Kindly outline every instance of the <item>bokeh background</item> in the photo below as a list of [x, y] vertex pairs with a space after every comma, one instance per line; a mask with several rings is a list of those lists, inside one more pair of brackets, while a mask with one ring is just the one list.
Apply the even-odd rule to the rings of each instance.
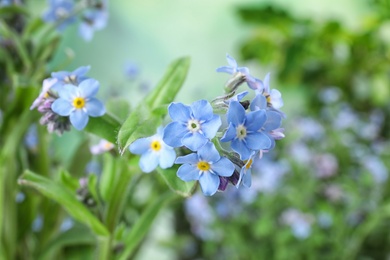
[[[222, 93], [227, 75], [215, 73], [215, 68], [226, 64], [225, 56], [228, 52], [243, 66], [249, 67], [252, 75], [261, 79], [271, 71], [271, 87], [281, 91], [286, 105], [282, 109], [287, 115], [284, 125], [286, 138], [278, 141], [275, 149], [265, 156], [253, 169], [253, 185], [250, 189], [230, 187], [227, 191], [208, 198], [198, 193], [178, 205], [163, 212], [139, 250], [136, 259], [252, 259], [387, 259], [390, 254], [390, 206], [388, 173], [390, 165], [389, 123], [390, 115], [389, 90], [390, 68], [390, 0], [327, 0], [263, 1], [241, 0], [208, 1], [204, 0], [174, 0], [162, 1], [148, 0], [110, 1], [110, 18], [107, 28], [96, 33], [92, 42], [85, 42], [77, 36], [77, 27], [70, 27], [64, 34], [60, 49], [50, 67], [52, 71], [63, 69], [73, 70], [81, 65], [91, 65], [90, 76], [99, 80], [102, 87], [99, 94], [101, 98], [124, 96], [134, 105], [140, 103], [146, 92], [155, 86], [170, 61], [181, 56], [191, 56], [190, 73], [176, 101], [190, 103], [198, 99], [211, 100]], [[77, 140], [78, 133], [72, 132], [56, 139], [58, 146], [70, 140]], [[44, 0], [32, 7], [40, 13], [45, 4]], [[59, 152], [66, 156], [69, 150], [63, 149]]]

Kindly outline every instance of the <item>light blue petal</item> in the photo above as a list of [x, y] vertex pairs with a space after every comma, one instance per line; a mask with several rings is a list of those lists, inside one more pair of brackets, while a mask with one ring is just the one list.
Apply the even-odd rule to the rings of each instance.
[[172, 147], [179, 147], [183, 145], [181, 141], [182, 137], [188, 132], [188, 129], [180, 123], [178, 122], [171, 122], [165, 127], [163, 137], [163, 141], [168, 145]]
[[173, 121], [178, 121], [184, 123], [185, 125], [190, 118], [191, 120], [191, 111], [190, 107], [181, 103], [171, 103], [168, 107], [168, 112]]
[[208, 172], [203, 172], [199, 178], [199, 182], [204, 195], [209, 196], [211, 196], [216, 193], [220, 183], [220, 180], [218, 176], [207, 171]]
[[198, 150], [198, 152], [199, 160], [203, 160], [207, 162], [212, 163], [216, 162], [220, 159], [220, 155], [213, 143], [209, 142], [208, 142]]
[[267, 119], [263, 127], [266, 132], [268, 132], [275, 129], [279, 128], [281, 125], [282, 118], [280, 114], [276, 112], [272, 111], [267, 111]]
[[271, 98], [272, 105], [275, 109], [279, 109], [280, 108], [284, 105], [281, 93], [277, 90], [276, 89], [272, 89], [270, 94]]
[[78, 68], [71, 73], [73, 75], [80, 76], [78, 77], [83, 76], [90, 70], [91, 66], [82, 66]]
[[272, 73], [267, 73], [267, 74], [264, 79], [264, 91], [268, 93], [270, 92], [270, 74]]
[[93, 79], [88, 79], [84, 80], [78, 85], [81, 97], [87, 98], [91, 98], [95, 96], [99, 89], [99, 83], [97, 80]]
[[231, 56], [228, 54], [226, 54], [226, 58], [229, 65], [234, 68], [237, 68], [237, 63], [235, 59]]
[[75, 97], [79, 96], [79, 92], [77, 87], [73, 85], [69, 84], [66, 84], [57, 89], [59, 97], [63, 99], [67, 100], [71, 102], [73, 102], [74, 97]]
[[256, 92], [261, 93], [263, 92], [264, 86], [263, 82], [259, 79], [252, 77], [247, 77], [247, 83], [250, 88], [254, 90], [256, 90]]
[[64, 81], [64, 78], [70, 75], [70, 72], [64, 71], [60, 71], [58, 72], [52, 72], [51, 75], [52, 77], [62, 81], [63, 79]]
[[149, 137], [145, 138], [141, 138], [134, 141], [129, 147], [130, 152], [134, 154], [143, 154], [147, 152], [150, 148], [151, 144], [151, 138]]
[[267, 119], [266, 112], [263, 108], [262, 110], [253, 111], [248, 113], [247, 115], [247, 119], [245, 125], [245, 126], [247, 129], [247, 131], [251, 131], [253, 132], [257, 131], [263, 126]]
[[205, 100], [199, 100], [192, 103], [191, 106], [192, 113], [195, 119], [197, 119], [200, 121], [205, 121], [211, 119], [213, 116], [213, 110], [209, 102]]
[[213, 115], [213, 116], [210, 120], [205, 122], [201, 125], [201, 129], [206, 137], [210, 139], [214, 138], [216, 134], [222, 123], [219, 115]]
[[243, 186], [244, 186], [248, 188], [252, 187], [251, 186], [252, 181], [251, 178], [251, 169], [247, 169], [245, 173], [243, 174], [242, 178], [242, 182]]
[[149, 152], [147, 152], [141, 155], [139, 163], [140, 167], [143, 172], [148, 173], [152, 171], [157, 167], [159, 160], [159, 154], [155, 152], [151, 151]]
[[266, 109], [267, 107], [267, 101], [265, 97], [261, 94], [257, 94], [255, 98], [252, 101], [250, 105], [250, 109], [251, 111], [255, 111], [261, 109]]
[[184, 181], [188, 181], [199, 180], [200, 174], [199, 174], [200, 172], [198, 168], [188, 164], [183, 164], [185, 165], [180, 166], [178, 170], [177, 175], [180, 179]]
[[158, 138], [162, 138], [164, 131], [164, 127], [162, 126], [160, 126], [157, 128], [156, 135]]
[[237, 71], [240, 72], [245, 75], [247, 79], [255, 80], [254, 79], [251, 75], [250, 76], [249, 69], [246, 67], [241, 67], [237, 68]]
[[220, 157], [222, 158], [218, 161], [212, 164], [211, 163], [211, 167], [212, 171], [216, 173], [217, 175], [225, 177], [229, 177], [234, 173], [235, 167], [233, 163], [228, 159], [224, 157]]
[[246, 138], [245, 137], [247, 147], [253, 150], [264, 150], [269, 149], [271, 145], [271, 141], [269, 137], [265, 134], [261, 132], [255, 132], [257, 133], [248, 134]]
[[249, 159], [250, 156], [252, 151], [248, 148], [244, 142], [239, 140], [240, 139], [236, 139], [232, 141], [231, 144], [232, 149], [240, 155], [240, 159], [242, 160], [246, 160]]
[[227, 130], [224, 134], [222, 138], [219, 140], [222, 142], [227, 142], [233, 140], [236, 136], [236, 130], [235, 126], [231, 123], [230, 123]]
[[76, 109], [71, 113], [69, 118], [71, 123], [77, 130], [81, 130], [84, 129], [87, 124], [89, 119], [88, 114], [81, 109]]
[[199, 163], [199, 158], [197, 154], [196, 153], [192, 153], [184, 156], [181, 156], [176, 158], [175, 164], [188, 164], [197, 165], [198, 161]]
[[174, 149], [166, 147], [164, 147], [162, 151], [161, 149], [160, 155], [159, 162], [160, 167], [164, 169], [172, 167], [175, 161], [176, 157], [176, 153]]
[[53, 102], [51, 106], [51, 109], [57, 114], [63, 116], [69, 116], [74, 109], [71, 103], [68, 101], [61, 98], [59, 98]]
[[193, 151], [196, 151], [209, 141], [208, 140], [204, 135], [203, 135], [198, 132], [192, 133], [193, 132], [189, 132], [185, 134], [181, 140], [181, 143], [188, 148]]
[[265, 134], [267, 135], [271, 142], [271, 144], [269, 148], [266, 149], [269, 150], [270, 150], [274, 148], [275, 146], [275, 141], [274, 137], [273, 137], [270, 135], [266, 133]]
[[243, 99], [241, 98], [243, 98], [250, 92], [247, 91], [243, 91], [245, 92], [242, 92], [236, 95], [234, 101], [239, 101]]
[[230, 122], [234, 124], [236, 126], [242, 124], [245, 119], [245, 110], [242, 106], [238, 101], [231, 101], [229, 107], [228, 113], [227, 114], [228, 122]]
[[220, 72], [230, 74], [230, 75], [234, 74], [236, 70], [234, 68], [227, 66], [221, 66], [223, 67], [218, 67], [216, 70], [216, 72]]
[[85, 106], [87, 110], [88, 115], [93, 117], [97, 117], [101, 116], [105, 114], [105, 108], [102, 102], [95, 98], [92, 98], [86, 102]]
[[85, 22], [81, 22], [79, 26], [79, 34], [84, 40], [88, 42], [92, 40], [94, 34], [94, 30], [92, 26]]

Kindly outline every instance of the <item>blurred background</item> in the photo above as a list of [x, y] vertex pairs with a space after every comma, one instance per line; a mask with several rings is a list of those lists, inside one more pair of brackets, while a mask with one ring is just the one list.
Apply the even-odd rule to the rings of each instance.
[[[89, 76], [101, 81], [100, 97], [124, 96], [134, 105], [140, 102], [147, 91], [155, 86], [170, 61], [181, 56], [191, 56], [191, 68], [186, 82], [176, 101], [190, 103], [198, 99], [211, 100], [222, 93], [227, 76], [215, 73], [215, 68], [226, 65], [225, 54], [229, 53], [243, 66], [249, 67], [252, 75], [261, 79], [271, 71], [271, 88], [276, 88], [282, 92], [285, 105], [282, 109], [287, 115], [284, 125], [286, 137], [252, 169], [253, 183], [250, 189], [230, 187], [227, 191], [208, 198], [198, 193], [162, 214], [137, 254], [137, 259], [218, 259], [390, 259], [390, 189], [388, 177], [390, 162], [390, 102], [390, 0], [316, 0], [274, 1], [231, 0], [217, 1], [195, 0], [133, 0], [135, 1], [110, 1], [110, 18], [107, 28], [94, 34], [92, 42], [85, 42], [77, 36], [77, 27], [68, 28], [58, 53], [50, 67], [52, 71], [67, 69], [71, 71], [80, 66], [91, 65]], [[78, 134], [73, 131], [56, 142], [64, 142]], [[34, 5], [38, 13], [44, 8], [45, 1]]]

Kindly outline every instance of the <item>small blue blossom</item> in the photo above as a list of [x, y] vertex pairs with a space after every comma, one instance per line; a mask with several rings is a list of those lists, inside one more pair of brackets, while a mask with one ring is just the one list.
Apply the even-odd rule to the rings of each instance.
[[109, 151], [113, 149], [114, 148], [114, 144], [104, 139], [101, 139], [98, 144], [91, 146], [90, 149], [91, 154], [96, 155], [104, 153]]
[[227, 117], [229, 124], [228, 128], [221, 140], [221, 142], [226, 142], [231, 141], [231, 146], [233, 150], [239, 154], [241, 160], [248, 160], [253, 151], [257, 151], [267, 149], [271, 146], [271, 141], [268, 136], [260, 131], [267, 119], [266, 110], [261, 110], [253, 111], [246, 114], [244, 109], [240, 103], [236, 101], [231, 101], [227, 115]]
[[260, 79], [255, 79], [255, 84], [252, 85], [252, 89], [255, 89], [258, 94], [261, 94], [265, 96], [268, 104], [273, 105], [271, 106], [275, 109], [279, 109], [284, 105], [283, 100], [281, 96], [281, 92], [276, 89], [270, 89], [270, 73], [269, 73], [265, 76], [264, 81], [258, 80]]
[[250, 188], [252, 183], [251, 173], [251, 169], [253, 164], [253, 162], [255, 159], [255, 152], [252, 152], [252, 153], [249, 159], [245, 161], [245, 165], [241, 168], [240, 173], [240, 178], [237, 184], [237, 188], [241, 182], [245, 187]]
[[105, 112], [104, 106], [99, 100], [94, 97], [98, 91], [99, 87], [99, 82], [91, 78], [86, 80], [82, 81], [78, 87], [70, 84], [65, 85], [58, 90], [59, 98], [54, 101], [51, 108], [54, 112], [61, 116], [69, 116], [70, 122], [76, 129], [81, 130], [88, 124], [89, 116], [96, 117], [102, 116]]
[[39, 95], [34, 101], [30, 108], [30, 110], [31, 110], [37, 107], [43, 102], [45, 98], [48, 94], [48, 91], [57, 83], [57, 79], [53, 78], [48, 78], [43, 81], [43, 84], [42, 89]]
[[201, 147], [207, 143], [211, 139], [215, 136], [221, 124], [221, 118], [217, 115], [213, 114], [213, 109], [209, 102], [205, 100], [199, 100], [188, 106], [181, 103], [171, 103], [168, 108], [169, 114], [173, 121], [165, 127], [163, 138], [164, 142], [173, 147], [185, 146], [193, 151], [197, 151]]
[[145, 138], [141, 138], [135, 141], [130, 145], [129, 149], [131, 153], [142, 155], [139, 162], [140, 167], [142, 171], [148, 173], [154, 170], [158, 165], [164, 169], [171, 167], [173, 165], [176, 158], [176, 154], [173, 148], [164, 143], [162, 138], [163, 132], [163, 127], [159, 127], [156, 134], [150, 137]]
[[132, 62], [127, 62], [125, 65], [124, 72], [127, 78], [131, 80], [134, 80], [140, 73], [140, 69], [138, 65], [136, 63]]
[[206, 196], [210, 196], [216, 193], [220, 184], [220, 180], [219, 176], [226, 177], [230, 177], [233, 173], [235, 168], [233, 164], [229, 159], [220, 156], [213, 143], [209, 142], [204, 145], [195, 153], [190, 154], [185, 156], [178, 157], [175, 162], [177, 164], [184, 164], [178, 169], [177, 176], [184, 181], [189, 181], [198, 180], [200, 184], [201, 188], [203, 192]]
[[100, 30], [106, 27], [108, 18], [108, 12], [106, 4], [102, 2], [102, 6], [99, 6], [99, 8], [90, 9], [86, 10], [84, 14], [83, 15], [81, 24], [80, 22], [79, 30], [79, 34], [84, 40], [89, 41], [93, 38], [93, 35], [95, 31]]
[[89, 78], [84, 75], [90, 70], [90, 66], [82, 66], [71, 72], [65, 71], [54, 72], [51, 74], [52, 78], [58, 79], [57, 80], [57, 82], [50, 88], [56, 91], [60, 91], [58, 90], [63, 86], [67, 84], [71, 84], [77, 86], [83, 81]]
[[63, 31], [67, 26], [76, 21], [76, 19], [73, 12], [74, 12], [74, 2], [71, 0], [49, 0], [49, 10], [46, 11], [43, 16], [43, 21], [48, 22], [58, 23], [57, 27], [58, 31]]

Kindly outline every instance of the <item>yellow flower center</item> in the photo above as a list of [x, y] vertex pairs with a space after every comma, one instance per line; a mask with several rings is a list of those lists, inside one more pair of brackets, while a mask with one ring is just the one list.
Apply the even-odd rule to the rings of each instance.
[[49, 93], [47, 92], [45, 92], [43, 96], [44, 98], [48, 98], [49, 97]]
[[253, 162], [253, 160], [251, 159], [248, 161], [249, 160], [245, 161], [245, 165], [246, 169], [249, 169], [251, 166]]
[[210, 166], [208, 162], [203, 161], [199, 161], [197, 165], [198, 169], [202, 171], [208, 171], [210, 168]]
[[85, 104], [85, 99], [81, 97], [76, 97], [73, 101], [73, 106], [77, 109], [79, 109], [84, 108]]
[[161, 145], [160, 141], [155, 140], [155, 141], [152, 142], [150, 146], [152, 150], [157, 151], [159, 151], [161, 149]]

